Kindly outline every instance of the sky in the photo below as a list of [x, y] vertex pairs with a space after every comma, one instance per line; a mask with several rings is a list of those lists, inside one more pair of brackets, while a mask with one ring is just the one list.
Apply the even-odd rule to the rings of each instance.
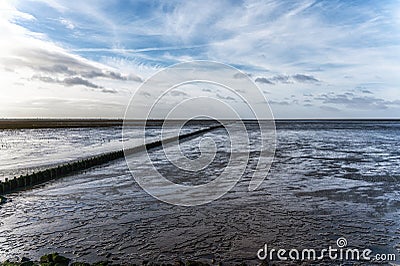
[[[400, 1], [390, 0], [375, 1], [369, 0], [285, 1], [281, 0], [225, 1], [206, 0], [198, 1], [123, 1], [8, 0], [0, 2], [0, 91], [0, 118], [29, 117], [77, 117], [122, 118], [132, 96], [142, 84], [154, 74], [174, 64], [196, 60], [209, 60], [233, 66], [247, 75], [260, 89], [269, 103], [275, 118], [400, 118]], [[238, 99], [221, 89], [202, 89], [233, 106]], [[179, 102], [191, 95], [175, 92], [172, 96]], [[152, 87], [143, 93], [143, 102], [152, 95]]]

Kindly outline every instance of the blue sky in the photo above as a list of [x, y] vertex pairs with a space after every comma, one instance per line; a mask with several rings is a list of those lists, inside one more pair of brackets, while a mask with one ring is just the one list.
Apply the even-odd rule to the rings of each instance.
[[176, 63], [194, 60], [211, 60], [229, 64], [248, 74], [264, 93], [270, 104], [276, 118], [400, 118], [400, 75], [400, 1], [256, 1], [56, 1], [22, 1], [3, 1], [0, 5], [0, 31], [3, 36], [0, 41], [0, 67], [2, 96], [0, 100], [0, 117], [122, 117], [130, 97], [143, 81], [159, 70]]

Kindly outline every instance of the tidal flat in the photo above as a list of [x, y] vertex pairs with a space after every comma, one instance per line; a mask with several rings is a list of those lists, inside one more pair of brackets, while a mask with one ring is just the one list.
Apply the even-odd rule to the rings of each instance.
[[[400, 154], [400, 123], [372, 121], [352, 122], [301, 121], [281, 122], [277, 121], [277, 149], [272, 167], [267, 177], [256, 191], [248, 192], [248, 186], [256, 161], [251, 159], [245, 172], [236, 186], [222, 197], [208, 204], [192, 207], [180, 207], [161, 202], [148, 194], [135, 182], [123, 158], [40, 185], [25, 191], [20, 191], [7, 195], [7, 200], [0, 208], [0, 262], [8, 259], [17, 261], [24, 256], [36, 260], [45, 254], [57, 252], [73, 261], [83, 261], [89, 263], [105, 261], [116, 264], [140, 264], [144, 261], [156, 263], [169, 263], [179, 260], [185, 261], [222, 262], [229, 265], [244, 263], [256, 265], [261, 263], [256, 254], [266, 243], [270, 248], [298, 249], [313, 248], [317, 250], [336, 245], [337, 238], [345, 237], [348, 247], [364, 249], [369, 248], [375, 253], [396, 254], [398, 264], [400, 245]], [[175, 182], [184, 184], [208, 182], [220, 173], [228, 160], [229, 154], [226, 149], [225, 135], [222, 129], [216, 129], [203, 135], [216, 141], [219, 152], [212, 166], [195, 173], [187, 171], [178, 172], [165, 158], [162, 150], [156, 150], [151, 153], [155, 167]], [[181, 144], [181, 150], [190, 157], [198, 154], [198, 139], [194, 138]], [[150, 166], [145, 163], [144, 157], [139, 154], [135, 158], [138, 166], [133, 174], [146, 175]], [[119, 143], [119, 136], [106, 131], [118, 132], [118, 128], [110, 127], [97, 134], [98, 137], [109, 136], [111, 143]], [[17, 151], [17, 144], [8, 132], [1, 140]], [[49, 136], [57, 137], [57, 128], [49, 135], [43, 135], [43, 139]], [[348, 263], [372, 265], [376, 262], [353, 262]], [[52, 146], [41, 142], [40, 147]], [[85, 147], [91, 153], [91, 145]]]

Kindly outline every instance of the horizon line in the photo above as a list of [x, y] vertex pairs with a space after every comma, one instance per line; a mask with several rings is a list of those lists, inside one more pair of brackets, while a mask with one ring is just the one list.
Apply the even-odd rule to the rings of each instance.
[[0, 118], [0, 121], [54, 121], [87, 121], [91, 120], [98, 121], [151, 121], [167, 121], [197, 120], [201, 121], [224, 120], [240, 121], [243, 120], [249, 121], [268, 120], [329, 120], [400, 120], [400, 117], [338, 117], [334, 117], [336, 118], [328, 117], [302, 118], [281, 118], [263, 119], [249, 118], [235, 119], [229, 118], [209, 119], [197, 118], [189, 119], [185, 118], [167, 119], [158, 118], [148, 119], [130, 119], [122, 118], [90, 117], [30, 117], [16, 117], [6, 118], [2, 117], [4, 118]]

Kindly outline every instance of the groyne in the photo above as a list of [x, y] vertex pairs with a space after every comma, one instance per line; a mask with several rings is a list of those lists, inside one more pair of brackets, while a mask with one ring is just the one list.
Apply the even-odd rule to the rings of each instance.
[[0, 195], [4, 195], [16, 191], [30, 188], [58, 178], [64, 177], [73, 173], [95, 167], [131, 154], [160, 147], [164, 144], [167, 144], [179, 140], [186, 140], [201, 135], [216, 128], [223, 127], [220, 125], [216, 125], [174, 137], [169, 138], [152, 142], [132, 148], [105, 153], [74, 161], [73, 161], [35, 172], [10, 179], [6, 178], [4, 182], [0, 182]]

